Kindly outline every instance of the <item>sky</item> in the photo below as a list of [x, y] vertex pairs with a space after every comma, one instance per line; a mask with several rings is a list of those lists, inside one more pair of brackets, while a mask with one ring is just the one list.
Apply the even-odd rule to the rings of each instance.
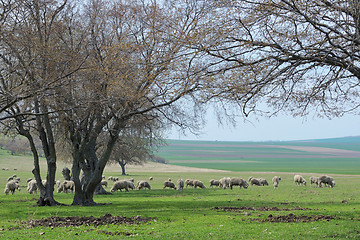
[[255, 119], [253, 116], [248, 118], [249, 121], [244, 122], [243, 120], [239, 119], [235, 128], [231, 126], [221, 126], [217, 123], [216, 118], [209, 113], [207, 116], [207, 123], [201, 131], [203, 133], [198, 136], [188, 133], [185, 136], [175, 129], [169, 132], [167, 139], [186, 140], [228, 141], [286, 141], [297, 140], [318, 139], [342, 137], [353, 136], [360, 136], [360, 123], [359, 125], [360, 115], [346, 115], [340, 118], [326, 119], [316, 118], [309, 116], [306, 118], [294, 118], [291, 116], [282, 116], [270, 118], [261, 118]]

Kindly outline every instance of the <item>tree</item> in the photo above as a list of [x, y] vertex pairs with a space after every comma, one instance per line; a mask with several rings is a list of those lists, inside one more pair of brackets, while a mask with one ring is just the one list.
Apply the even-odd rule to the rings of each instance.
[[[0, 6], [3, 14], [1, 24], [0, 37], [1, 83], [1, 99], [2, 123], [4, 128], [8, 128], [27, 138], [34, 157], [34, 168], [33, 173], [40, 191], [40, 197], [37, 205], [58, 205], [53, 196], [56, 168], [56, 154], [54, 132], [54, 120], [56, 118], [55, 109], [62, 112], [64, 109], [55, 108], [57, 101], [57, 95], [62, 86], [68, 84], [67, 78], [81, 67], [83, 59], [78, 53], [79, 41], [73, 36], [71, 24], [65, 26], [68, 12], [66, 12], [67, 0], [61, 2], [35, 0], [31, 1], [12, 1], [2, 2]], [[40, 138], [43, 152], [47, 162], [47, 181], [44, 186], [40, 175], [39, 156], [39, 150], [34, 139], [35, 136]], [[72, 36], [64, 40], [63, 36]]]
[[227, 13], [223, 19], [214, 23], [208, 23], [207, 32], [212, 41], [197, 42], [196, 48], [208, 54], [211, 68], [211, 73], [219, 77], [214, 83], [214, 87], [218, 83], [223, 85], [223, 89], [217, 88], [216, 93], [210, 97], [217, 96], [240, 104], [245, 115], [256, 110], [260, 102], [265, 102], [274, 109], [273, 114], [279, 111], [284, 110], [295, 115], [306, 115], [313, 109], [320, 115], [329, 117], [340, 116], [348, 112], [358, 113], [359, 107], [360, 52], [359, 48], [360, 38], [360, 1], [325, 0], [305, 1], [298, 0], [292, 1], [285, 0], [267, 1], [247, 0], [231, 1], [223, 5], [223, 11]]

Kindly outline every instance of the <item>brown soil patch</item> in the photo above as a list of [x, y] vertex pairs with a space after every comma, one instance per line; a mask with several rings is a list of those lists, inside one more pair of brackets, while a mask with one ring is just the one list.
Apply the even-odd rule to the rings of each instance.
[[81, 217], [77, 216], [71, 217], [61, 217], [53, 216], [48, 218], [36, 220], [31, 220], [28, 222], [24, 222], [27, 226], [32, 227], [42, 226], [45, 227], [69, 227], [80, 226], [84, 225], [87, 226], [93, 225], [91, 226], [98, 226], [108, 224], [138, 224], [143, 222], [147, 222], [152, 220], [155, 218], [143, 218], [140, 216], [133, 217], [113, 216], [108, 213], [103, 216], [98, 218], [92, 216], [88, 217]]
[[311, 216], [302, 215], [298, 216], [294, 214], [290, 213], [291, 214], [285, 215], [273, 216], [272, 214], [268, 215], [268, 217], [264, 219], [252, 219], [252, 221], [265, 222], [283, 222], [287, 223], [298, 222], [306, 222], [325, 221], [329, 221], [334, 219], [334, 216], [317, 215]]
[[256, 208], [252, 207], [214, 207], [213, 210], [221, 210], [229, 212], [239, 212], [252, 210], [253, 211], [284, 211], [303, 210], [311, 210], [313, 209], [297, 207], [290, 209], [286, 208], [270, 207], [260, 207]]

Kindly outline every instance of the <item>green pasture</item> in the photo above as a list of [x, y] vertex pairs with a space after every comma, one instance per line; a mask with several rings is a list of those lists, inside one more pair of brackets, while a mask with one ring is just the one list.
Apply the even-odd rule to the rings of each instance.
[[[109, 195], [96, 195], [93, 200], [104, 205], [89, 207], [70, 206], [74, 194], [54, 193], [56, 200], [67, 205], [52, 207], [36, 207], [37, 194], [31, 195], [26, 192], [26, 179], [32, 176], [32, 158], [28, 156], [11, 156], [5, 151], [0, 151], [0, 169], [8, 167], [8, 171], [0, 170], [0, 185], [4, 188], [8, 177], [15, 174], [21, 178], [21, 191], [11, 195], [5, 195], [2, 188], [0, 195], [0, 239], [153, 239], [360, 239], [360, 180], [358, 159], [350, 158], [328, 160], [319, 153], [319, 158], [273, 158], [270, 153], [278, 155], [278, 150], [284, 154], [294, 154], [294, 150], [250, 147], [259, 151], [270, 155], [266, 158], [230, 159], [213, 157], [207, 162], [203, 159], [186, 159], [174, 156], [177, 165], [228, 170], [228, 172], [130, 172], [122, 177], [118, 167], [108, 166], [105, 170], [104, 176], [117, 176], [121, 179], [134, 178], [135, 182], [139, 180], [148, 180], [152, 175], [151, 190], [136, 190], [128, 192], [119, 192]], [[108, 224], [97, 226], [91, 224], [72, 227], [31, 227], [30, 222], [55, 216], [61, 217], [82, 216], [100, 217], [106, 214], [115, 216], [151, 218], [148, 222], [136, 224]], [[222, 189], [209, 187], [209, 180], [225, 177], [240, 177], [247, 180], [250, 176], [266, 178], [270, 186], [261, 187], [251, 186], [247, 189]], [[293, 177], [296, 172], [302, 172], [305, 178], [322, 173], [327, 173], [334, 177], [337, 185], [333, 188], [319, 188], [307, 186], [294, 186]], [[162, 183], [169, 178], [175, 181], [180, 178], [198, 179], [204, 182], [206, 189], [185, 188], [181, 191], [162, 188]], [[282, 178], [278, 189], [274, 189], [271, 185], [271, 180], [274, 175], [273, 171]], [[61, 170], [66, 164], [58, 162], [56, 179], [62, 180]], [[46, 173], [45, 161], [41, 159], [41, 169], [44, 178]], [[269, 221], [273, 219], [284, 219], [288, 217], [294, 221]], [[249, 156], [252, 149], [243, 147], [247, 152]], [[171, 153], [165, 152], [170, 157], [166, 159], [171, 163]], [[221, 152], [221, 147], [212, 153]], [[110, 190], [112, 183], [110, 183], [106, 190]], [[198, 148], [193, 148], [193, 153], [198, 151]], [[208, 145], [200, 151], [206, 151]], [[223, 149], [222, 153], [226, 155], [227, 151]], [[231, 207], [234, 211], [225, 211]], [[303, 221], [308, 217], [312, 221]], [[236, 146], [231, 151], [237, 151]], [[187, 147], [182, 150], [187, 153]], [[302, 152], [298, 155], [307, 155]]]
[[169, 140], [167, 145], [160, 148], [158, 155], [165, 159], [170, 164], [184, 166], [225, 170], [246, 172], [251, 171], [280, 172], [298, 172], [334, 174], [360, 174], [360, 157], [339, 156], [333, 153], [324, 153], [304, 151], [289, 149], [281, 146], [299, 146], [322, 147], [334, 149], [341, 149], [355, 151], [360, 153], [360, 142], [345, 143], [333, 141], [331, 142], [262, 142], [233, 142], [189, 141]]
[[[336, 181], [336, 188], [322, 188], [295, 186], [293, 182], [293, 175], [283, 173], [278, 190], [271, 186], [261, 187], [251, 186], [247, 189], [230, 189], [208, 188], [209, 182], [210, 178], [218, 179], [224, 176], [237, 176], [247, 179], [251, 174], [255, 177], [263, 177], [271, 181], [273, 174], [257, 174], [230, 172], [228, 173], [129, 173], [135, 180], [148, 179], [151, 175], [154, 180], [150, 182], [152, 190], [136, 190], [128, 192], [117, 192], [111, 195], [95, 196], [95, 201], [106, 205], [87, 207], [72, 206], [40, 207], [35, 206], [37, 195], [29, 195], [25, 190], [26, 184], [22, 183], [22, 191], [11, 195], [0, 194], [0, 239], [62, 239], [70, 237], [74, 239], [252, 239], [360, 239], [359, 223], [360, 219], [360, 176], [333, 175]], [[137, 216], [153, 218], [149, 222], [137, 224], [125, 224], [119, 225], [107, 224], [96, 227], [92, 225], [73, 227], [30, 227], [29, 221], [54, 216], [64, 217], [75, 216], [89, 216], [100, 217], [108, 213], [114, 216], [133, 217]], [[170, 177], [174, 180], [178, 178], [194, 178], [202, 180], [207, 188], [201, 189], [186, 188], [181, 191], [170, 189], [162, 189], [162, 182]], [[332, 220], [319, 220], [308, 222], [268, 222], [269, 216], [287, 216], [291, 214], [300, 217], [330, 216]], [[73, 194], [55, 193], [55, 199], [62, 203], [71, 204]], [[268, 208], [276, 207], [280, 211], [260, 211], [259, 207]], [[1, 183], [5, 178], [11, 171], [1, 171]], [[239, 208], [234, 212], [223, 211], [225, 207]], [[109, 172], [105, 176], [120, 176], [118, 172]], [[28, 173], [17, 171], [17, 175], [24, 176]], [[244, 206], [249, 209], [241, 210]], [[305, 179], [310, 176], [304, 175]]]

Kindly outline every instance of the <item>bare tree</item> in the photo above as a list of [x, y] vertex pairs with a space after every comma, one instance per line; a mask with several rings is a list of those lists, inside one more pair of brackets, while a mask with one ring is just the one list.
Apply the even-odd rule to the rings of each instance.
[[256, 109], [260, 102], [265, 102], [274, 109], [274, 113], [283, 110], [294, 115], [305, 115], [314, 110], [320, 115], [329, 117], [340, 116], [348, 112], [358, 113], [359, 107], [360, 52], [359, 48], [360, 38], [360, 1], [319, 0], [309, 1], [297, 1], [279, 0], [273, 1], [241, 0], [239, 1], [224, 1], [221, 11], [226, 12], [221, 21], [211, 22], [203, 26], [209, 34], [203, 38], [212, 38], [203, 42], [197, 41], [196, 48], [208, 54], [212, 74], [218, 76], [218, 80], [213, 82], [214, 86], [218, 83], [222, 84], [222, 89], [218, 88], [212, 97], [217, 96], [240, 104], [245, 115]]

